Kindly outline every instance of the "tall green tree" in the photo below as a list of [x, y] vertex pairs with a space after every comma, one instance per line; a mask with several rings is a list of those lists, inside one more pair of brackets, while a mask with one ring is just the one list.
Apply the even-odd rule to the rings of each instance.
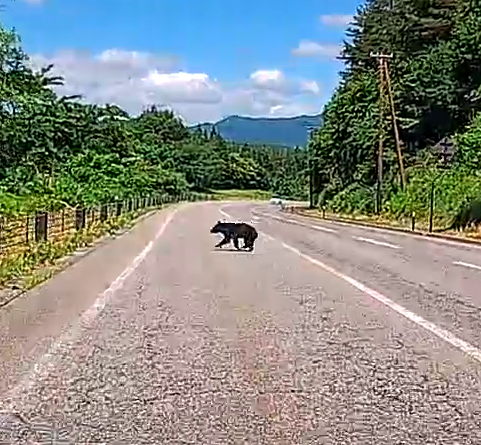
[[342, 54], [345, 64], [341, 83], [324, 110], [324, 125], [312, 137], [310, 145], [315, 155], [318, 174], [322, 181], [325, 197], [332, 198], [342, 192], [346, 201], [345, 190], [372, 189], [376, 181], [376, 160], [381, 122], [385, 131], [384, 169], [386, 185], [386, 197], [397, 190], [398, 169], [390, 114], [380, 119], [379, 74], [378, 61], [372, 57], [372, 52], [393, 53], [393, 59], [389, 61], [389, 69], [403, 152], [408, 171], [425, 163], [427, 151], [443, 137], [461, 133], [480, 110], [481, 74], [481, 5], [471, 0], [368, 0], [357, 12], [349, 29]]

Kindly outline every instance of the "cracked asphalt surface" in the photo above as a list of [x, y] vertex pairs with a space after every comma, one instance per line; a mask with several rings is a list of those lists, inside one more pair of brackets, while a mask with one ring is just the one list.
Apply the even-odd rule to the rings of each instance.
[[[480, 270], [454, 265], [454, 260], [481, 265], [481, 250], [437, 244], [433, 242], [363, 229], [315, 222], [333, 230], [329, 232], [280, 222], [267, 216], [253, 216], [252, 211], [274, 215], [268, 207], [242, 203], [232, 204], [207, 203], [188, 206], [180, 210], [142, 263], [111, 298], [99, 316], [83, 329], [70, 347], [58, 349], [49, 372], [2, 401], [6, 412], [0, 420], [4, 430], [20, 429], [25, 438], [10, 443], [35, 443], [26, 425], [54, 425], [63, 430], [64, 443], [155, 444], [481, 444], [481, 364], [439, 338], [330, 273], [311, 264], [283, 246], [282, 241], [356, 279], [476, 346], [480, 345]], [[221, 217], [221, 207], [235, 219], [254, 222], [261, 232], [253, 253], [214, 249], [217, 240], [208, 230]], [[93, 303], [96, 280], [105, 288], [101, 252], [80, 262], [96, 261], [89, 277], [55, 277], [70, 283], [78, 300], [82, 288], [86, 289], [85, 308], [75, 299], [79, 313]], [[25, 368], [7, 356], [12, 347], [0, 346], [0, 355], [7, 382], [2, 389], [6, 394], [29, 376]], [[31, 345], [45, 341], [37, 333], [36, 342], [25, 340], [14, 360], [29, 356], [33, 364], [45, 350]], [[18, 330], [18, 312], [13, 308], [3, 317], [1, 330]], [[117, 253], [103, 259], [113, 268], [125, 239], [117, 242]], [[362, 241], [358, 237], [398, 245], [397, 249]], [[65, 287], [58, 309], [71, 304]], [[36, 310], [36, 305], [18, 302], [24, 312]], [[77, 312], [70, 310], [63, 323], [74, 320]], [[47, 286], [43, 291], [46, 300], [53, 290]], [[25, 423], [10, 413], [19, 412]], [[139, 242], [138, 253], [146, 245]]]

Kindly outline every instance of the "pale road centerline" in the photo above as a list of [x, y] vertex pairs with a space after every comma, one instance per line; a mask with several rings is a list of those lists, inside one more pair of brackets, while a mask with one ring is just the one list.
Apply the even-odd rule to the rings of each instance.
[[384, 242], [375, 240], [374, 239], [361, 237], [353, 236], [353, 239], [355, 239], [359, 241], [366, 242], [372, 244], [386, 247], [394, 249], [398, 249], [402, 248], [400, 246]]
[[345, 281], [365, 294], [373, 298], [394, 310], [396, 312], [401, 315], [450, 344], [481, 363], [481, 349], [480, 349], [457, 337], [455, 335], [396, 303], [387, 297], [372, 289], [352, 278], [309, 256], [301, 252], [297, 249], [283, 242], [281, 243], [284, 247], [306, 260]]
[[[275, 220], [280, 220], [278, 221], [285, 222], [295, 224], [301, 226], [308, 227], [316, 230], [323, 231], [329, 233], [337, 233], [337, 231], [333, 229], [324, 227], [321, 226], [308, 224], [294, 220], [286, 218], [283, 218], [272, 215], [263, 215]], [[219, 211], [224, 215], [228, 215], [225, 211], [221, 210]], [[259, 217], [253, 216], [254, 219], [260, 219]], [[229, 217], [231, 216], [227, 216], [225, 217]]]
[[[362, 292], [380, 302], [424, 329], [430, 332], [442, 340], [450, 344], [472, 358], [481, 364], [481, 350], [469, 343], [459, 338], [447, 330], [438, 326], [415, 313], [396, 303], [392, 300], [378, 292], [350, 277], [323, 263], [322, 262], [303, 253], [299, 250], [279, 240], [285, 249], [287, 249], [320, 268], [336, 276]], [[221, 209], [220, 212], [227, 217], [231, 216]], [[278, 241], [273, 237], [268, 235], [270, 239]], [[266, 236], [265, 232], [259, 232]]]
[[[31, 390], [34, 385], [39, 381], [45, 379], [52, 371], [55, 367], [57, 358], [70, 350], [75, 341], [79, 336], [82, 330], [86, 329], [91, 325], [104, 309], [106, 305], [114, 296], [117, 291], [122, 288], [127, 278], [134, 272], [147, 256], [154, 246], [156, 241], [160, 238], [178, 210], [178, 207], [170, 212], [152, 240], [147, 245], [130, 264], [109, 286], [106, 290], [102, 292], [92, 305], [81, 315], [77, 323], [69, 327], [49, 349], [35, 364], [31, 372], [4, 396], [6, 404], [10, 404], [12, 399], [16, 397], [18, 393]], [[5, 408], [2, 402], [1, 408]]]
[[461, 261], [454, 261], [453, 264], [456, 265], [463, 266], [472, 269], [481, 271], [481, 266], [474, 264]]

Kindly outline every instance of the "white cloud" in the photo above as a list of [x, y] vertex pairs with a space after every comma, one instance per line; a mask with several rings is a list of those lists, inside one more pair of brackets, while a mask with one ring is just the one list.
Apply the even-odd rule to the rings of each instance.
[[320, 94], [320, 88], [317, 82], [313, 80], [305, 80], [300, 82], [300, 87], [302, 91], [310, 92], [314, 94]]
[[274, 117], [287, 117], [298, 116], [304, 114], [316, 114], [321, 111], [313, 105], [308, 105], [296, 103], [287, 103], [289, 104], [278, 105], [271, 107], [269, 111], [269, 116]]
[[252, 73], [250, 77], [254, 84], [260, 88], [275, 89], [281, 88], [287, 82], [284, 75], [280, 70], [274, 69], [276, 70], [259, 70]]
[[296, 95], [306, 93], [310, 93], [316, 95], [320, 94], [320, 88], [317, 82], [312, 80], [296, 79], [290, 79], [286, 78], [285, 74], [279, 70], [276, 69], [272, 70], [258, 70], [251, 74], [250, 78], [254, 86], [259, 89], [290, 95]]
[[220, 87], [216, 82], [211, 80], [207, 74], [201, 73], [188, 73], [184, 72], [166, 73], [160, 73], [156, 70], [148, 73], [146, 77], [142, 79], [143, 86], [148, 90], [163, 98], [164, 101], [174, 104], [179, 103], [219, 103], [222, 99], [222, 92]]
[[339, 26], [343, 27], [348, 25], [353, 19], [353, 15], [332, 14], [330, 15], [321, 15], [320, 18], [321, 23], [322, 23], [328, 26]]
[[188, 122], [214, 121], [231, 114], [236, 114], [253, 116], [288, 115], [307, 113], [316, 113], [321, 110], [320, 95], [321, 88], [315, 80], [289, 78], [278, 69], [264, 69], [253, 72], [249, 77], [229, 84], [221, 82], [205, 73], [188, 71], [182, 68], [178, 58], [140, 52], [111, 49], [95, 55], [70, 50], [60, 52], [52, 56], [35, 55], [30, 58], [34, 67], [38, 67], [54, 63], [53, 75], [63, 75], [66, 85], [55, 88], [61, 95], [82, 94], [86, 101], [102, 104], [113, 103], [122, 107], [132, 114], [136, 114], [146, 106], [154, 103], [162, 106], [166, 106], [178, 113]]
[[322, 43], [315, 42], [307, 40], [303, 40], [299, 43], [298, 47], [292, 50], [292, 54], [299, 57], [322, 57], [333, 58], [338, 57], [342, 49], [342, 46], [338, 44]]

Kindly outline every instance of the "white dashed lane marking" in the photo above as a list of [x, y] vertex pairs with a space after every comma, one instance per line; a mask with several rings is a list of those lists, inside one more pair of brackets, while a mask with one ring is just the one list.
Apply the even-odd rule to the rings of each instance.
[[373, 239], [361, 237], [352, 237], [355, 239], [359, 241], [366, 242], [372, 244], [386, 247], [394, 249], [398, 249], [402, 248], [400, 246], [384, 242], [378, 241]]
[[455, 265], [457, 265], [465, 267], [476, 270], [480, 270], [481, 272], [481, 266], [470, 263], [460, 261], [456, 261], [452, 263]]
[[332, 229], [323, 227], [321, 226], [312, 225], [308, 227], [316, 230], [323, 231], [329, 233], [336, 233], [336, 231]]
[[285, 218], [283, 218], [276, 216], [268, 214], [264, 215], [264, 214], [261, 216], [276, 220], [281, 221], [279, 222], [294, 224], [299, 226], [306, 227], [316, 230], [321, 231], [328, 233], [337, 233], [337, 231], [333, 229], [324, 227], [322, 226], [307, 224], [296, 220]]

